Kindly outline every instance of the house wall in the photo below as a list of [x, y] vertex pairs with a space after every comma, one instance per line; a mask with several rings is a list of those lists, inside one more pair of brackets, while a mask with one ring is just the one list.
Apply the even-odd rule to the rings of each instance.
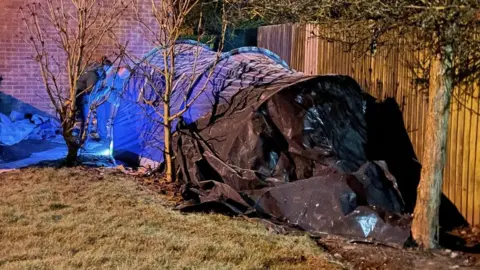
[[[4, 77], [0, 85], [0, 113], [8, 114], [13, 109], [25, 111], [34, 111], [39, 110], [53, 115], [54, 111], [41, 80], [39, 68], [38, 64], [32, 60], [33, 53], [31, 47], [24, 40], [26, 36], [21, 31], [25, 31], [20, 14], [20, 7], [33, 2], [39, 2], [45, 4], [47, 0], [1, 0], [0, 5], [0, 76]], [[134, 10], [130, 7], [125, 13], [120, 21], [114, 31], [121, 42], [129, 41], [129, 47], [134, 55], [140, 56], [149, 51], [153, 46], [146, 41], [138, 24], [134, 19]], [[95, 55], [99, 56], [112, 54], [116, 47], [112, 41], [105, 39]], [[142, 0], [138, 6], [143, 18], [151, 21], [153, 18], [149, 17], [150, 0]], [[58, 55], [61, 51], [58, 49], [51, 49], [50, 53]], [[108, 5], [113, 0], [100, 0], [100, 2]], [[69, 0], [65, 0], [65, 3], [69, 3]]]

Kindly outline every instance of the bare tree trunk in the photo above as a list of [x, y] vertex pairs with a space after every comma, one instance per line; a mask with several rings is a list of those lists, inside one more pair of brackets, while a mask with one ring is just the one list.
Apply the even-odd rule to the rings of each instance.
[[446, 159], [446, 145], [450, 112], [449, 107], [452, 89], [452, 51], [451, 47], [446, 47], [443, 56], [437, 54], [432, 60], [430, 70], [428, 106], [428, 112], [426, 126], [426, 137], [424, 147], [425, 151], [423, 156], [421, 178], [419, 185], [412, 227], [412, 234], [417, 243], [425, 248], [434, 248], [438, 246], [439, 226], [439, 210], [443, 179], [443, 175]]
[[[173, 81], [175, 76], [175, 46], [174, 48], [175, 39], [169, 41], [167, 52], [164, 52], [165, 75], [165, 82], [164, 105], [163, 119], [164, 125], [164, 136], [165, 166], [166, 180], [170, 183], [174, 181], [173, 174], [173, 162], [172, 157], [173, 153], [172, 140], [172, 129], [171, 108], [170, 99], [174, 89]], [[168, 22], [171, 24], [169, 29], [173, 29], [173, 22], [170, 18]], [[169, 10], [173, 10], [173, 6], [170, 1], [168, 6]]]
[[164, 105], [164, 138], [165, 164], [166, 180], [169, 182], [173, 182], [173, 172], [172, 151], [172, 139], [171, 141], [172, 134], [170, 118], [170, 106], [169, 102], [165, 102]]
[[74, 144], [68, 143], [67, 145], [68, 151], [66, 159], [66, 165], [69, 167], [75, 166], [77, 162], [79, 148], [78, 146]]

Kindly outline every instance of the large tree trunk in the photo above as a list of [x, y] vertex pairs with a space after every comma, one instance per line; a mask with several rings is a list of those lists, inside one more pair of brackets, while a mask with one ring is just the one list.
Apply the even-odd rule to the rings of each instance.
[[75, 166], [77, 164], [79, 147], [76, 145], [69, 143], [67, 145], [68, 151], [66, 159], [66, 165], [69, 167]]
[[439, 231], [439, 210], [443, 179], [443, 175], [446, 158], [446, 147], [449, 116], [450, 113], [449, 108], [452, 90], [452, 54], [451, 47], [447, 47], [442, 55], [436, 55], [432, 60], [430, 70], [428, 105], [424, 151], [422, 166], [421, 179], [419, 184], [413, 223], [412, 226], [412, 233], [413, 237], [418, 244], [425, 248], [437, 248]]
[[76, 166], [78, 163], [78, 153], [81, 146], [80, 141], [77, 136], [73, 136], [73, 130], [75, 123], [75, 110], [66, 110], [67, 120], [61, 119], [63, 124], [62, 125], [63, 132], [62, 134], [65, 142], [67, 146], [67, 150], [66, 165], [68, 167]]

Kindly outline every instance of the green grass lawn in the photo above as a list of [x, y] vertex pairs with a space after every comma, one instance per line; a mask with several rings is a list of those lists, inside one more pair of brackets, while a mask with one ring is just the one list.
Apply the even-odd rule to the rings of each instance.
[[0, 174], [0, 269], [66, 269], [77, 268], [100, 269], [342, 269], [341, 265], [335, 262], [306, 236], [285, 236], [269, 232], [262, 225], [239, 218], [234, 219], [217, 214], [183, 214], [173, 210], [164, 196], [148, 191], [137, 184], [131, 176], [110, 172], [101, 174], [99, 170], [63, 169], [46, 168], [15, 171]]

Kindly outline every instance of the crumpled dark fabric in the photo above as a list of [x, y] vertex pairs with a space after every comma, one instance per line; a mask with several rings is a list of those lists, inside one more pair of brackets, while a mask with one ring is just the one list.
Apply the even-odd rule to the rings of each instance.
[[289, 226], [304, 230], [312, 234], [334, 234], [362, 241], [377, 242], [390, 245], [402, 246], [410, 236], [410, 216], [402, 215], [405, 205], [395, 178], [388, 170], [388, 165], [384, 161], [369, 160], [367, 153], [368, 136], [366, 114], [371, 97], [365, 94], [354, 80], [346, 76], [317, 76], [286, 83], [273, 83], [243, 90], [226, 104], [218, 106], [210, 114], [187, 126], [180, 127], [174, 142], [176, 146], [176, 165], [181, 170], [181, 180], [185, 183], [182, 194], [185, 198], [196, 203], [183, 207], [183, 211], [216, 211], [259, 216]]

